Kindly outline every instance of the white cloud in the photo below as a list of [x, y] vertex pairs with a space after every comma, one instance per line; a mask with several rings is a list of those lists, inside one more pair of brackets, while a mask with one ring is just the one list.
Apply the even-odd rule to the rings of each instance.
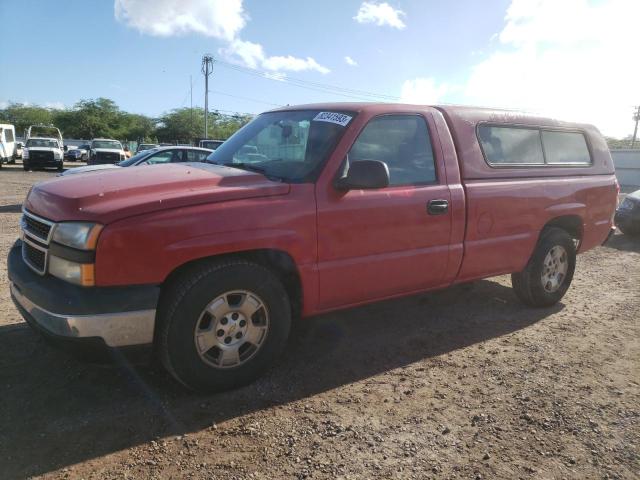
[[354, 59], [349, 56], [345, 56], [344, 59], [347, 64], [351, 66], [358, 66], [358, 64]]
[[404, 103], [419, 104], [437, 104], [441, 99], [450, 89], [447, 84], [437, 84], [436, 80], [432, 78], [415, 78], [404, 82], [401, 88], [400, 101]]
[[114, 0], [115, 18], [120, 22], [145, 34], [164, 37], [194, 33], [216, 38], [225, 42], [226, 46], [219, 49], [221, 55], [251, 68], [261, 68], [271, 71], [315, 71], [325, 74], [331, 71], [311, 57], [301, 58], [289, 55], [279, 56], [267, 56], [261, 44], [241, 39], [240, 33], [245, 26], [248, 18], [243, 7], [243, 0]]
[[287, 56], [273, 56], [265, 58], [262, 63], [263, 68], [273, 71], [287, 70], [292, 71], [314, 70], [324, 74], [330, 73], [329, 69], [317, 63], [315, 59], [308, 57], [306, 59], [298, 58], [289, 55]]
[[239, 60], [245, 65], [251, 68], [258, 68], [266, 56], [262, 45], [253, 42], [235, 39], [227, 46], [229, 47], [219, 49], [220, 54], [231, 59]]
[[64, 103], [59, 101], [56, 101], [52, 102], [45, 102], [43, 106], [46, 108], [51, 109], [58, 110], [62, 110], [66, 108]]
[[196, 33], [231, 41], [246, 24], [246, 17], [243, 10], [242, 0], [115, 0], [115, 16], [117, 20], [143, 33], [158, 36], [168, 36], [192, 33]]
[[327, 67], [320, 65], [313, 57], [300, 58], [289, 55], [285, 56], [267, 56], [262, 45], [253, 42], [236, 39], [226, 47], [219, 50], [220, 54], [232, 61], [239, 62], [251, 68], [261, 68], [272, 72], [287, 71], [317, 71], [323, 74], [331, 72]]
[[372, 23], [381, 26], [387, 25], [394, 28], [403, 29], [406, 27], [400, 16], [407, 16], [402, 10], [393, 8], [392, 6], [385, 2], [379, 3], [364, 1], [361, 5], [356, 15], [353, 19], [360, 23]]
[[640, 75], [640, 64], [633, 60], [637, 53], [637, 42], [632, 41], [640, 11], [640, 3], [636, 0], [613, 0], [594, 2], [587, 0], [513, 0], [506, 13], [504, 29], [497, 35], [501, 46], [482, 62], [474, 66], [466, 86], [465, 97], [471, 103], [529, 110], [563, 119], [582, 121], [595, 124], [606, 134], [622, 137], [630, 133], [633, 127], [631, 119], [631, 107], [638, 102], [638, 79]]

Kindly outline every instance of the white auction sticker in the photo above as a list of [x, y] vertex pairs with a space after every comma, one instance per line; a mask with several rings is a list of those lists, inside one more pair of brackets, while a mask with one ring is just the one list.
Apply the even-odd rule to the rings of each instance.
[[351, 116], [339, 113], [333, 112], [319, 112], [312, 121], [320, 121], [334, 123], [342, 126], [346, 126], [352, 118]]

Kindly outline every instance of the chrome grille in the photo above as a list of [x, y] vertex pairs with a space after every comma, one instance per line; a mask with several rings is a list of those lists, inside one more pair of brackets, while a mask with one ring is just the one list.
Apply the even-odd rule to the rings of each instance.
[[35, 245], [28, 242], [23, 242], [23, 258], [27, 264], [29, 266], [37, 272], [41, 274], [44, 274], [46, 267], [47, 252], [45, 248], [40, 247], [36, 247]]
[[29, 234], [34, 236], [41, 240], [47, 241], [51, 230], [51, 224], [42, 222], [34, 217], [25, 215], [23, 218], [23, 229]]
[[22, 238], [23, 242], [22, 247], [22, 257], [26, 264], [34, 271], [42, 275], [46, 272], [48, 256], [48, 247], [53, 231], [55, 223], [37, 216], [23, 209], [23, 216], [21, 222]]

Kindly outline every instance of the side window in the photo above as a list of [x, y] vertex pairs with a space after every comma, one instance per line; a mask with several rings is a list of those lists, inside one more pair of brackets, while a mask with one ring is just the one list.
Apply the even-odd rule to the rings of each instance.
[[573, 132], [547, 131], [542, 130], [542, 139], [546, 161], [550, 164], [561, 164], [588, 165], [592, 163], [588, 147], [583, 133]]
[[189, 162], [204, 162], [210, 153], [209, 152], [205, 152], [193, 150], [184, 150], [183, 155], [184, 161]]
[[162, 151], [155, 154], [148, 158], [140, 164], [147, 165], [166, 163], [172, 162], [172, 159], [177, 152], [179, 151], [175, 150], [165, 150], [167, 151]]
[[360, 134], [349, 152], [349, 163], [361, 160], [378, 160], [386, 163], [389, 169], [390, 179], [390, 186], [432, 183], [436, 181], [434, 157], [429, 134], [425, 120], [419, 115], [386, 115], [372, 119]]
[[540, 134], [537, 129], [533, 129], [514, 127], [500, 127], [484, 125], [478, 126], [478, 136], [484, 153], [488, 163], [500, 165], [509, 164], [545, 164], [540, 138]]
[[14, 140], [14, 135], [12, 130], [10, 129], [6, 129], [5, 134], [6, 143], [7, 142], [13, 142]]

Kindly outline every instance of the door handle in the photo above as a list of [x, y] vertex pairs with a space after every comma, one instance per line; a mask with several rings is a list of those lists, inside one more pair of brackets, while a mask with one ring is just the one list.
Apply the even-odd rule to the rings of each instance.
[[448, 212], [448, 207], [449, 203], [447, 200], [437, 199], [435, 200], [430, 200], [427, 205], [427, 211], [429, 215], [440, 215], [444, 214]]

